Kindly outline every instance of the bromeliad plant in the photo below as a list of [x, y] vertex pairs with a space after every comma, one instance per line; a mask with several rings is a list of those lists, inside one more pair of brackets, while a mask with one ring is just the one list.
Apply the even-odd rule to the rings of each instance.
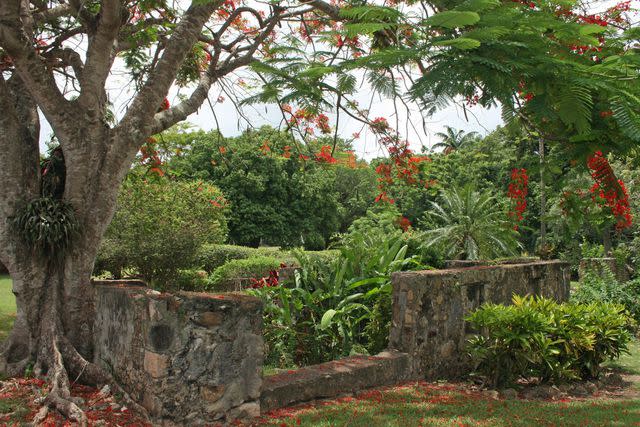
[[616, 359], [627, 350], [635, 323], [622, 305], [598, 302], [587, 304], [564, 303], [559, 305], [551, 299], [513, 296], [513, 305], [486, 304], [465, 319], [484, 334], [472, 337], [469, 343], [469, 351], [476, 364], [476, 369], [493, 387], [511, 384], [520, 378], [536, 378], [543, 382], [598, 378], [603, 361]]
[[390, 274], [396, 271], [412, 269], [420, 266], [415, 257], [407, 255], [408, 247], [400, 236], [380, 240], [370, 239], [363, 234], [352, 238], [349, 245], [342, 248], [340, 256], [330, 263], [299, 251], [296, 255], [302, 268], [296, 272], [294, 282], [283, 286], [254, 289], [247, 291], [265, 302], [264, 334], [267, 345], [267, 364], [285, 367], [318, 363], [354, 353], [375, 353], [385, 348], [391, 314], [391, 291]]

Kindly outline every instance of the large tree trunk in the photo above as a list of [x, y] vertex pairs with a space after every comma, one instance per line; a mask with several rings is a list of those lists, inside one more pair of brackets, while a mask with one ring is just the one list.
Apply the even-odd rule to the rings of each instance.
[[[70, 396], [70, 383], [77, 381], [95, 385], [110, 384], [113, 390], [122, 391], [109, 375], [92, 363], [93, 291], [90, 282], [95, 257], [103, 235], [113, 215], [119, 186], [135, 154], [134, 149], [121, 153], [115, 160], [107, 161], [108, 147], [113, 145], [117, 137], [113, 131], [99, 123], [88, 123], [73, 134], [63, 135], [67, 138], [84, 141], [77, 150], [65, 150], [65, 159], [73, 159], [67, 165], [64, 199], [72, 205], [80, 228], [64, 255], [37, 252], [25, 244], [10, 220], [26, 203], [40, 196], [41, 187], [38, 144], [39, 134], [37, 109], [19, 79], [15, 76], [8, 81], [0, 80], [0, 105], [4, 114], [0, 116], [0, 237], [0, 261], [6, 266], [13, 281], [13, 291], [16, 297], [17, 314], [13, 330], [0, 349], [0, 370], [10, 375], [21, 375], [28, 366], [32, 366], [36, 375], [47, 379], [51, 386], [42, 411], [35, 421], [43, 419], [50, 407], [83, 424], [87, 421], [77, 402]], [[128, 406], [141, 409], [129, 401]]]

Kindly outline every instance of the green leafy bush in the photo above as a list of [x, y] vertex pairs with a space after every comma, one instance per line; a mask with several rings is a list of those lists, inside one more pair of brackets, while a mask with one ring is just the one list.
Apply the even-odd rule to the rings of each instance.
[[210, 278], [210, 287], [214, 289], [219, 285], [227, 280], [235, 278], [261, 278], [269, 275], [270, 270], [278, 270], [282, 261], [278, 258], [266, 256], [253, 256], [255, 257], [244, 259], [237, 259], [229, 261], [223, 265], [215, 269]]
[[207, 272], [203, 270], [185, 269], [187, 270], [179, 270], [177, 276], [175, 280], [177, 287], [182, 290], [189, 291], [207, 291], [209, 283], [208, 276]]
[[94, 274], [97, 275], [106, 273], [110, 273], [111, 277], [115, 279], [119, 279], [122, 278], [124, 270], [128, 266], [129, 262], [127, 253], [127, 249], [121, 239], [116, 239], [109, 237], [103, 238], [103, 240], [94, 265]]
[[598, 301], [614, 303], [623, 305], [629, 312], [636, 322], [640, 322], [640, 279], [636, 279], [625, 283], [620, 283], [608, 267], [604, 266], [600, 273], [592, 271], [587, 271], [584, 275], [581, 281], [572, 294], [572, 300], [578, 303], [588, 303], [594, 301]]
[[518, 378], [538, 378], [541, 382], [594, 378], [598, 377], [603, 361], [617, 358], [625, 351], [632, 337], [631, 331], [635, 322], [628, 315], [624, 307], [617, 304], [598, 302], [587, 304], [564, 303], [559, 304], [550, 299], [514, 296], [512, 306], [485, 304], [466, 319], [475, 329], [483, 331], [483, 335], [476, 335], [469, 342], [470, 353], [477, 366], [477, 370], [494, 386], [501, 386], [513, 383]]
[[248, 247], [234, 245], [214, 244], [203, 244], [198, 250], [196, 257], [196, 264], [203, 268], [205, 271], [212, 272], [219, 267], [231, 260], [242, 259], [247, 259], [256, 254], [256, 249]]
[[164, 178], [138, 175], [134, 173], [127, 178], [118, 197], [118, 208], [105, 236], [105, 244], [100, 251], [99, 260], [119, 260], [111, 263], [111, 268], [118, 269], [122, 267], [120, 260], [127, 259], [127, 266], [137, 271], [150, 286], [161, 289], [175, 288], [179, 270], [193, 267], [197, 250], [205, 243], [217, 243], [223, 241], [226, 235], [225, 202], [221, 193], [216, 187], [196, 182], [179, 182]]

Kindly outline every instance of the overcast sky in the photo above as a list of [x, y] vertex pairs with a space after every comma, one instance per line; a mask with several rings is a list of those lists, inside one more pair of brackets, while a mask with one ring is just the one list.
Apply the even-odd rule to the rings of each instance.
[[[466, 117], [461, 106], [451, 106], [424, 120], [417, 106], [412, 105], [408, 115], [403, 105], [398, 105], [399, 116], [396, 118], [394, 105], [391, 100], [373, 96], [369, 86], [364, 82], [358, 89], [358, 95], [354, 96], [361, 108], [370, 108], [369, 118], [385, 117], [393, 128], [397, 126], [400, 134], [410, 142], [410, 147], [419, 152], [422, 146], [429, 147], [440, 140], [434, 134], [443, 131], [445, 125], [467, 132], [475, 131], [485, 135], [502, 123], [499, 109], [495, 108], [488, 110], [478, 106], [468, 107]], [[214, 102], [212, 108], [206, 101], [198, 113], [189, 117], [187, 121], [197, 129], [211, 130], [218, 128], [224, 136], [234, 136], [251, 126], [258, 127], [267, 124], [277, 127], [281, 122], [282, 116], [276, 107], [264, 105], [244, 107], [241, 115], [228, 99], [221, 103], [215, 103], [221, 89], [214, 87], [210, 94], [210, 99]], [[356, 132], [361, 136], [353, 142], [357, 155], [362, 158], [370, 159], [384, 154], [383, 150], [378, 146], [373, 135], [359, 122], [342, 113], [338, 129], [338, 135], [348, 140]], [[116, 60], [113, 73], [107, 83], [109, 98], [115, 107], [117, 118], [122, 116], [132, 96], [130, 85], [120, 60]], [[51, 128], [43, 117], [42, 123], [41, 144], [43, 150], [46, 141], [50, 140]], [[179, 89], [174, 87], [168, 98], [171, 103], [178, 102]], [[598, 9], [605, 9], [616, 3], [612, 1], [598, 1]], [[335, 126], [335, 114], [327, 111], [331, 127]], [[631, 6], [640, 7], [640, 1], [634, 0]], [[75, 49], [83, 50], [84, 43], [80, 42]], [[230, 76], [231, 81], [244, 75]], [[182, 89], [182, 95], [188, 94], [189, 90]]]

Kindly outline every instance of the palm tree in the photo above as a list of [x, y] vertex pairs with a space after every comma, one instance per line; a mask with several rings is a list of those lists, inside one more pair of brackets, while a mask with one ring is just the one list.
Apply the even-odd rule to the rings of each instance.
[[462, 130], [457, 130], [449, 126], [445, 126], [447, 132], [439, 132], [434, 134], [441, 139], [441, 142], [435, 144], [431, 149], [442, 148], [445, 155], [447, 155], [454, 151], [470, 145], [478, 140], [480, 136], [478, 132], [472, 132], [466, 133]]
[[442, 248], [446, 257], [450, 259], [491, 259], [514, 254], [519, 247], [518, 234], [513, 228], [497, 199], [488, 192], [479, 192], [469, 185], [460, 189], [454, 188], [441, 192], [441, 203], [431, 202], [432, 210], [426, 212], [424, 222], [438, 227], [425, 232], [425, 247], [438, 246]]

